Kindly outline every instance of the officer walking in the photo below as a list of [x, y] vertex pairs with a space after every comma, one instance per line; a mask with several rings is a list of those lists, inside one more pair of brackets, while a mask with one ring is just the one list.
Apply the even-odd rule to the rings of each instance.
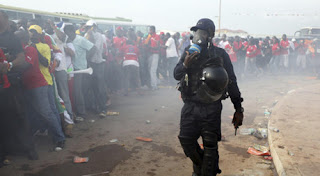
[[[215, 26], [212, 20], [204, 18], [199, 20], [196, 26], [192, 27], [190, 31], [194, 31], [193, 44], [186, 49], [179, 62], [176, 66], [174, 72], [174, 76], [176, 80], [180, 81], [180, 85], [179, 89], [184, 103], [181, 113], [180, 132], [178, 137], [186, 156], [192, 160], [194, 169], [193, 176], [212, 176], [221, 173], [218, 163], [219, 162], [218, 143], [221, 139], [221, 117], [222, 105], [221, 100], [226, 99], [229, 95], [234, 106], [235, 110], [232, 122], [236, 130], [242, 124], [243, 118], [243, 109], [241, 104], [243, 100], [238, 87], [232, 64], [228, 55], [225, 50], [214, 46], [211, 41], [215, 34]], [[203, 142], [204, 150], [201, 149], [197, 141], [201, 135]]]

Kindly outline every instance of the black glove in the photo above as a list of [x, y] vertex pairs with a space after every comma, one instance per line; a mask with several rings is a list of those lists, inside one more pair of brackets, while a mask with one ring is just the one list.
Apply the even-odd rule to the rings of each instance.
[[239, 128], [238, 127], [242, 125], [244, 114], [243, 116], [243, 112], [238, 112], [237, 110], [234, 114], [234, 115], [232, 122], [233, 126], [234, 124], [235, 129]]

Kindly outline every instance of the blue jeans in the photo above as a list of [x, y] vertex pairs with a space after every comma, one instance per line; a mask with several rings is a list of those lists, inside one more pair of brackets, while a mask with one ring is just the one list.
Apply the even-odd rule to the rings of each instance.
[[[53, 141], [56, 142], [64, 141], [65, 137], [63, 133], [60, 121], [60, 117], [57, 110], [55, 105], [55, 101], [53, 93], [53, 87], [51, 86], [42, 86], [44, 87], [35, 88], [30, 90], [26, 90], [25, 95], [27, 100], [29, 100], [29, 103], [27, 103], [26, 108], [27, 116], [31, 126], [33, 129], [37, 129], [42, 128], [44, 124], [48, 129], [53, 138]], [[40, 123], [42, 121], [45, 123]]]

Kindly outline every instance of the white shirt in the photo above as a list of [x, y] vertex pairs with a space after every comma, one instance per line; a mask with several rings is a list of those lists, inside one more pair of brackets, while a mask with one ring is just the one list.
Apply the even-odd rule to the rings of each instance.
[[224, 40], [220, 41], [218, 47], [223, 48], [221, 49], [225, 49], [225, 47], [228, 43], [228, 41], [222, 41]]
[[103, 48], [105, 42], [106, 44], [106, 40], [104, 40], [104, 38], [101, 33], [92, 31], [92, 35], [93, 35], [95, 41], [94, 45], [95, 45], [97, 49], [91, 60], [94, 63], [101, 63], [105, 61], [102, 56], [103, 52]]
[[50, 36], [54, 41], [56, 46], [60, 49], [61, 53], [60, 52], [56, 53], [54, 53], [54, 58], [60, 62], [59, 66], [54, 69], [57, 71], [67, 71], [66, 61], [64, 47], [66, 46], [65, 42], [61, 41], [57, 36], [55, 32], [54, 34]]
[[176, 45], [174, 40], [171, 36], [167, 41], [165, 45], [166, 46], [167, 46], [166, 52], [166, 56], [167, 58], [174, 57], [178, 57], [178, 54], [176, 49]]
[[139, 67], [139, 63], [135, 60], [125, 60], [123, 63], [123, 67], [126, 66], [131, 65], [135, 65], [133, 66]]
[[[65, 55], [66, 60], [67, 72], [70, 72], [74, 70], [73, 67], [72, 59], [71, 56], [67, 55]], [[65, 45], [69, 48], [74, 52], [75, 52], [75, 49], [73, 43], [68, 43]], [[73, 74], [69, 74], [70, 77], [74, 77], [74, 76]]]

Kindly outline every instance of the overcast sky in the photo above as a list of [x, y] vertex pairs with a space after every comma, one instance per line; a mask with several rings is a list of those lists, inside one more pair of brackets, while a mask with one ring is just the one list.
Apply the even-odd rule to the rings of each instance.
[[[213, 19], [218, 29], [219, 0], [186, 0], [182, 1], [178, 0], [0, 0], [0, 4], [54, 12], [71, 12], [84, 13], [90, 16], [113, 17], [122, 17], [132, 19], [134, 23], [145, 24], [154, 24], [158, 29], [180, 31], [186, 31], [197, 22], [198, 19], [205, 17]], [[290, 36], [301, 27], [320, 27], [320, 0], [222, 0], [221, 28], [237, 29], [241, 29], [253, 34], [266, 34], [270, 35], [286, 33]]]

